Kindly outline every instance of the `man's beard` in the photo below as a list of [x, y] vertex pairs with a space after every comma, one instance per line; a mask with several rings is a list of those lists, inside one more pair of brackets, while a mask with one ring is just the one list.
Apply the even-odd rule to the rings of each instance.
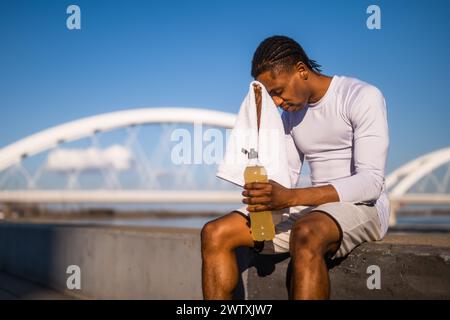
[[304, 108], [304, 104], [300, 103], [286, 103], [286, 106], [284, 107], [280, 107], [284, 110], [290, 112], [294, 111], [298, 111]]

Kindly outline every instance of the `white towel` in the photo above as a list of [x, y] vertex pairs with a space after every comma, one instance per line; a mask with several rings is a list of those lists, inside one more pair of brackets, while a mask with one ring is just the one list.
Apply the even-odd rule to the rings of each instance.
[[[249, 163], [248, 156], [242, 152], [242, 148], [249, 151], [253, 148], [258, 152], [259, 163], [265, 167], [269, 178], [288, 188], [293, 188], [298, 182], [301, 164], [299, 155], [291, 135], [285, 132], [282, 119], [272, 99], [263, 85], [257, 81], [251, 81], [249, 91], [241, 105], [236, 122], [228, 140], [226, 152], [223, 160], [218, 169], [216, 176], [220, 178], [241, 186], [245, 184], [243, 175], [245, 168]], [[257, 111], [253, 84], [258, 84], [261, 88], [262, 101], [259, 134], [257, 127]]]

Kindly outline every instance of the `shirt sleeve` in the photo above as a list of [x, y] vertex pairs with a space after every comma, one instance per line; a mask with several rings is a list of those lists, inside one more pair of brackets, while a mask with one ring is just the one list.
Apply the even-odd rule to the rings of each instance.
[[353, 128], [353, 162], [352, 175], [348, 177], [335, 180], [331, 183], [338, 193], [340, 201], [345, 202], [370, 202], [378, 199], [384, 187], [384, 182], [385, 166], [389, 144], [389, 140], [386, 105], [385, 100], [381, 92], [375, 86], [367, 86], [362, 88], [354, 100], [349, 102], [347, 106], [347, 117]]

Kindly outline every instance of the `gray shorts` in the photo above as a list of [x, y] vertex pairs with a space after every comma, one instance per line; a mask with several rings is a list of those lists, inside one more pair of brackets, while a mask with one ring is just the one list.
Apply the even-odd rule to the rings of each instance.
[[[272, 242], [266, 242], [263, 253], [282, 253], [289, 252], [289, 246], [290, 232], [296, 220], [312, 211], [319, 211], [324, 212], [331, 216], [338, 223], [342, 233], [342, 238], [339, 249], [331, 259], [345, 257], [357, 246], [364, 242], [381, 240], [381, 225], [377, 210], [375, 206], [363, 204], [356, 204], [348, 202], [332, 202], [316, 206], [299, 206], [289, 208], [289, 214], [287, 209], [277, 212], [283, 214], [281, 221], [275, 227], [276, 235]], [[245, 213], [246, 206], [239, 209], [238, 211]]]

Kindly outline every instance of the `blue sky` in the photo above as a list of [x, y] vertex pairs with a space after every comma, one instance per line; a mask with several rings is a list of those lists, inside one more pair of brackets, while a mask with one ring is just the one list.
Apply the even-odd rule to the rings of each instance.
[[[296, 39], [311, 57], [322, 65], [324, 73], [357, 77], [379, 87], [384, 94], [387, 102], [391, 141], [387, 167], [387, 172], [420, 155], [449, 145], [450, 131], [450, 104], [448, 98], [450, 80], [449, 1], [188, 1], [61, 1], [37, 1], [1, 0], [0, 8], [0, 147], [48, 127], [86, 116], [128, 108], [170, 106], [207, 108], [236, 113], [251, 81], [250, 68], [252, 55], [260, 41], [271, 35], [282, 34]], [[70, 31], [66, 27], [66, 9], [71, 3], [81, 7], [82, 29]], [[372, 3], [381, 7], [381, 30], [369, 30], [366, 26], [366, 9]]]

